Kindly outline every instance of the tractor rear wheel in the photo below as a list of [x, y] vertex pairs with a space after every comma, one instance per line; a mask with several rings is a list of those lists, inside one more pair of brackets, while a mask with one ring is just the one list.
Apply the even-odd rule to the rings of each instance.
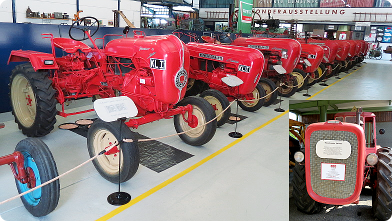
[[380, 220], [389, 220], [392, 215], [392, 191], [391, 193], [392, 185], [392, 166], [391, 168], [392, 160], [392, 152], [390, 148], [382, 148], [378, 154], [379, 160], [377, 166], [377, 178], [376, 187], [373, 191], [372, 204], [372, 209], [375, 216], [377, 218]]
[[[245, 97], [246, 101], [241, 101], [238, 103], [241, 108], [246, 111], [253, 112], [259, 110], [264, 104], [264, 98], [262, 97], [265, 97], [266, 93], [262, 86], [259, 84], [258, 83], [252, 93]], [[250, 100], [254, 100], [255, 101], [250, 101]]]
[[37, 137], [44, 136], [51, 132], [54, 128], [54, 124], [56, 123], [56, 113], [57, 115], [56, 104], [55, 91], [52, 86], [52, 81], [48, 79], [47, 72], [40, 71], [35, 72], [30, 63], [27, 63], [16, 66], [12, 71], [10, 82], [10, 96], [12, 109], [12, 113], [15, 117], [15, 121], [24, 134], [30, 137]]
[[295, 205], [296, 205], [298, 210], [304, 213], [311, 214], [319, 213], [322, 209], [324, 205], [312, 199], [309, 195], [307, 191], [306, 185], [305, 170], [305, 166], [298, 163], [297, 162], [293, 170], [293, 182], [292, 180], [293, 188], [293, 193], [292, 193], [294, 200]]
[[[58, 173], [55, 161], [52, 154], [46, 144], [38, 138], [26, 138], [18, 143], [14, 151], [18, 151], [23, 155], [24, 161], [24, 166], [28, 176], [30, 177], [29, 182], [24, 184], [15, 179], [16, 185], [19, 193], [23, 193], [52, 179], [58, 176]], [[47, 215], [57, 207], [60, 195], [60, 184], [58, 179], [21, 197], [21, 199], [26, 209], [34, 216], [39, 217]], [[17, 168], [14, 169], [18, 172]]]
[[297, 90], [297, 91], [301, 91], [302, 90], [307, 86], [309, 80], [309, 76], [308, 78], [307, 75], [303, 70], [299, 69], [295, 68], [291, 74], [292, 75], [295, 77], [296, 77], [298, 85]]
[[[293, 95], [294, 95], [297, 90], [297, 79], [295, 77], [291, 76], [290, 77], [289, 79], [282, 82], [284, 84], [280, 86], [279, 85], [278, 94], [284, 97], [289, 97]], [[279, 82], [281, 82], [280, 80]]]
[[[267, 78], [260, 78], [259, 84], [262, 86], [267, 96], [264, 99], [264, 106], [268, 106], [272, 104], [276, 101], [278, 94], [277, 90], [275, 91], [274, 91], [276, 88], [276, 84], [271, 80]], [[271, 94], [269, 93], [274, 92]]]
[[[108, 123], [98, 119], [92, 124], [88, 131], [87, 140], [88, 150], [90, 157], [93, 157], [111, 145], [123, 139], [133, 139], [135, 142], [124, 142], [120, 144], [120, 155], [118, 152], [111, 154], [103, 154], [95, 159], [93, 161], [94, 166], [103, 178], [113, 183], [119, 183], [119, 174], [120, 176], [120, 183], [125, 182], [132, 178], [139, 168], [140, 156], [135, 134], [121, 121], [117, 121]], [[120, 161], [120, 175], [119, 173], [119, 160]]]
[[186, 143], [193, 146], [199, 146], [204, 144], [211, 140], [214, 135], [216, 131], [217, 123], [216, 118], [215, 111], [211, 105], [205, 99], [198, 97], [194, 96], [190, 96], [183, 99], [176, 105], [181, 106], [192, 105], [193, 109], [191, 119], [187, 111], [184, 115], [180, 114], [174, 116], [174, 125], [177, 132], [178, 133], [186, 132], [178, 136]]
[[[221, 92], [217, 90], [213, 89], [208, 89], [200, 94], [200, 97], [204, 98], [206, 100], [211, 104], [215, 111], [216, 116], [218, 116], [217, 119], [217, 125], [218, 127], [224, 125], [228, 120], [230, 116], [231, 112], [230, 102], [229, 101], [225, 95]], [[221, 112], [227, 108], [227, 110], [223, 113]]]

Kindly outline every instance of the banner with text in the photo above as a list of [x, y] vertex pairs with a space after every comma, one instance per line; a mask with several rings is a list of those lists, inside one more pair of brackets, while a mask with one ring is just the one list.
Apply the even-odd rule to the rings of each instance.
[[238, 32], [240, 31], [243, 33], [249, 33], [251, 32], [252, 14], [253, 4], [253, 0], [241, 0], [239, 3], [239, 15], [237, 28]]

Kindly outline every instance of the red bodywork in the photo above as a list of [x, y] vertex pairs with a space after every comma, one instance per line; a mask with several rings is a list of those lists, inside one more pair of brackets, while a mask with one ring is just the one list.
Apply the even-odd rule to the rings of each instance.
[[[310, 197], [316, 201], [327, 204], [342, 205], [349, 204], [358, 201], [362, 189], [363, 181], [363, 177], [365, 166], [365, 141], [363, 128], [356, 124], [349, 123], [335, 122], [324, 122], [322, 123], [317, 123], [309, 125], [306, 131], [305, 138], [305, 169], [307, 185], [307, 190]], [[311, 171], [310, 158], [310, 151], [310, 140], [312, 133], [324, 130], [326, 134], [329, 131], [346, 131], [355, 134], [357, 139], [358, 145], [357, 149], [353, 150], [358, 152], [357, 159], [356, 177], [354, 190], [348, 190], [353, 193], [347, 197], [343, 198], [335, 197], [337, 198], [330, 198], [322, 196], [321, 197], [321, 193], [317, 193], [312, 189], [316, 188], [311, 185], [312, 179], [321, 179], [321, 177], [312, 177], [311, 174], [315, 171]], [[324, 185], [326, 189], [330, 186], [334, 186], [340, 182], [344, 181], [327, 180], [323, 180], [320, 185]], [[333, 161], [332, 163], [340, 164], [341, 161], [337, 160], [325, 159], [324, 163]], [[343, 190], [336, 188], [334, 191], [338, 192]], [[349, 174], [345, 174], [345, 180], [348, 176], [352, 176]], [[313, 148], [312, 151], [316, 151]], [[344, 168], [347, 170], [349, 168]], [[348, 165], [344, 165], [348, 167]]]
[[339, 46], [339, 48], [336, 56], [336, 60], [339, 61], [345, 61], [347, 58], [349, 52], [350, 46], [350, 44], [348, 42], [336, 40], [335, 41]]
[[[133, 127], [160, 119], [167, 118], [177, 114], [183, 114], [193, 109], [191, 105], [175, 108], [175, 104], [185, 96], [190, 63], [189, 52], [184, 43], [174, 35], [146, 36], [135, 33], [134, 38], [124, 38], [120, 34], [118, 39], [114, 39], [105, 45], [104, 40], [106, 36], [102, 38], [104, 49], [97, 49], [94, 40], [89, 37], [94, 47], [92, 48], [82, 42], [66, 38], [55, 38], [50, 34], [42, 34], [47, 38], [51, 38], [52, 54], [30, 51], [17, 50], [11, 52], [9, 62], [20, 61], [30, 61], [35, 71], [42, 70], [48, 70], [53, 87], [57, 92], [56, 97], [63, 109], [58, 114], [64, 117], [90, 111], [94, 109], [71, 113], [65, 113], [64, 106], [66, 101], [97, 95], [101, 97], [112, 97], [120, 94], [132, 98], [138, 109], [138, 115], [143, 117], [131, 120], [126, 124]], [[60, 48], [68, 54], [62, 57], [55, 57], [55, 47]]]
[[290, 74], [296, 66], [299, 60], [301, 52], [301, 45], [298, 41], [291, 39], [265, 38], [246, 38], [240, 37], [236, 39], [230, 44], [246, 47], [253, 48], [260, 50], [263, 53], [265, 58], [269, 62], [265, 62], [264, 69], [265, 73], [269, 75], [275, 75], [278, 73], [270, 66], [272, 65], [281, 64], [286, 71], [286, 74]]
[[18, 151], [15, 151], [14, 153], [4, 156], [0, 157], [0, 166], [8, 164], [10, 167], [12, 171], [14, 176], [20, 183], [25, 184], [27, 183], [29, 188], [34, 188], [36, 185], [35, 175], [32, 169], [30, 168], [25, 168], [24, 163], [24, 158], [22, 153]]
[[[335, 121], [332, 121], [324, 123], [316, 123], [308, 126], [305, 136], [306, 137], [305, 144], [305, 162], [307, 186], [308, 193], [316, 201], [328, 204], [343, 205], [357, 202], [362, 189], [366, 186], [375, 187], [375, 180], [371, 178], [375, 176], [376, 171], [374, 166], [371, 166], [366, 163], [366, 157], [371, 153], [377, 153], [377, 149], [380, 148], [377, 144], [376, 137], [376, 127], [375, 114], [368, 112], [361, 112], [360, 119], [361, 125], [355, 124], [356, 120], [356, 112], [343, 112], [335, 114]], [[351, 166], [355, 167], [356, 172], [355, 187], [353, 194], [345, 198], [327, 198], [322, 196], [314, 191], [312, 186], [309, 181], [313, 179], [321, 179], [318, 177], [311, 177], [312, 172], [310, 163], [311, 153], [317, 150], [311, 149], [310, 143], [312, 132], [318, 132], [321, 131], [326, 131], [326, 133], [330, 133], [330, 131], [345, 131], [352, 132], [355, 136], [358, 144], [356, 149], [352, 149], [350, 155], [357, 154], [356, 165], [352, 165]], [[326, 159], [334, 162], [332, 163], [342, 163], [342, 161], [338, 159]], [[346, 165], [346, 170], [349, 170], [350, 166], [351, 165]], [[346, 176], [355, 176], [352, 174], [346, 174]], [[324, 185], [335, 185], [332, 183], [328, 183]], [[329, 182], [343, 182], [341, 181], [326, 181]], [[338, 187], [335, 191], [341, 191]], [[344, 137], [348, 137], [345, 134]]]
[[[307, 44], [311, 44], [321, 46], [324, 50], [324, 54], [323, 58], [322, 63], [333, 63], [336, 58], [337, 53], [339, 48], [337, 43], [335, 41], [327, 40], [312, 39], [308, 39], [307, 42]], [[305, 40], [303, 39], [298, 40], [302, 43], [305, 43]]]
[[[264, 58], [262, 53], [255, 49], [228, 45], [224, 45], [205, 43], [195, 43], [191, 42], [187, 44], [187, 46], [190, 52], [191, 61], [190, 74], [190, 78], [206, 82], [210, 88], [219, 90], [228, 97], [237, 97], [240, 95], [245, 95], [253, 92], [262, 74], [264, 63]], [[221, 79], [229, 75], [234, 75], [241, 79], [244, 83], [236, 87], [231, 87], [225, 84]]]
[[[321, 46], [309, 44], [301, 43], [301, 48], [302, 48], [300, 60], [297, 65], [297, 69], [298, 68], [305, 71], [305, 73], [313, 73], [318, 67], [322, 61], [323, 59], [324, 54], [324, 50]], [[311, 66], [306, 65], [305, 59], [309, 61], [311, 65]]]

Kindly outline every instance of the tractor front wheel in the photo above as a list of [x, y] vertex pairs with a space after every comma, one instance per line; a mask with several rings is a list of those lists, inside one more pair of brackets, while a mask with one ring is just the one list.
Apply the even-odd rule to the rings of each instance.
[[190, 117], [189, 113], [179, 114], [174, 116], [174, 125], [177, 133], [183, 133], [178, 136], [186, 143], [193, 146], [199, 146], [204, 144], [211, 140], [214, 135], [216, 131], [217, 124], [215, 111], [209, 102], [202, 98], [194, 96], [190, 96], [183, 99], [176, 105], [181, 106], [192, 105], [193, 109]]
[[264, 99], [264, 106], [268, 106], [274, 103], [277, 99], [278, 93], [276, 89], [276, 85], [271, 79], [265, 78], [260, 78], [259, 84], [262, 86], [267, 96]]
[[293, 188], [293, 193], [292, 193], [294, 200], [295, 205], [296, 205], [298, 210], [304, 213], [311, 214], [319, 213], [322, 209], [324, 205], [312, 199], [309, 195], [307, 191], [306, 185], [305, 170], [305, 166], [297, 163], [296, 164], [293, 170], [293, 182], [292, 180]]
[[382, 148], [378, 154], [379, 160], [377, 166], [377, 180], [375, 189], [373, 190], [372, 205], [372, 209], [375, 216], [377, 218], [380, 220], [389, 220], [392, 215], [392, 191], [391, 193], [392, 185], [392, 166], [391, 168], [392, 162], [392, 152], [390, 148]]
[[[29, 178], [29, 182], [24, 184], [19, 181], [20, 180], [15, 179], [16, 185], [19, 193], [23, 193], [52, 179], [58, 176], [57, 167], [51, 152], [44, 142], [37, 138], [26, 138], [18, 143], [14, 151], [18, 151], [23, 155], [24, 161], [24, 167]], [[39, 217], [47, 215], [57, 207], [60, 195], [60, 185], [59, 180], [56, 180], [21, 197], [21, 199], [26, 209], [34, 216]]]
[[279, 86], [278, 93], [280, 95], [284, 97], [290, 97], [293, 95], [294, 95], [297, 90], [298, 83], [297, 82], [296, 78], [291, 75], [287, 77], [285, 75], [286, 80], [280, 80], [279, 83], [283, 83], [283, 84]]
[[[221, 92], [217, 90], [213, 89], [208, 89], [200, 94], [200, 97], [204, 98], [206, 100], [211, 104], [215, 111], [216, 116], [218, 116], [217, 119], [217, 125], [218, 127], [224, 125], [228, 120], [230, 116], [231, 112], [230, 102], [229, 101], [225, 95]], [[227, 108], [227, 110], [223, 113], [221, 112]]]
[[243, 101], [241, 101], [238, 103], [241, 108], [246, 111], [253, 112], [259, 110], [264, 104], [264, 98], [266, 94], [265, 89], [264, 91], [263, 87], [259, 84], [258, 83], [252, 93], [247, 96], [243, 97], [247, 100]]
[[[139, 151], [135, 134], [121, 121], [117, 121], [108, 123], [98, 119], [93, 123], [88, 131], [87, 140], [88, 150], [90, 157], [95, 156], [106, 148], [124, 139], [133, 139], [134, 142], [124, 142], [119, 145], [120, 152], [114, 151], [110, 154], [103, 154], [100, 156], [93, 160], [93, 164], [102, 177], [113, 183], [118, 183], [120, 178], [120, 183], [127, 181], [132, 178], [138, 169], [140, 160]], [[119, 171], [119, 162], [120, 164], [120, 174]]]
[[307, 86], [309, 80], [309, 76], [308, 78], [307, 75], [303, 70], [299, 69], [295, 68], [291, 74], [292, 75], [297, 79], [298, 87], [297, 86], [297, 91], [301, 91], [302, 90]]
[[10, 94], [12, 110], [12, 113], [15, 117], [15, 121], [24, 134], [30, 137], [37, 137], [44, 136], [51, 132], [54, 128], [54, 124], [56, 123], [56, 113], [57, 115], [56, 104], [55, 91], [52, 86], [52, 82], [48, 78], [48, 72], [35, 72], [30, 63], [27, 63], [16, 66], [12, 71], [10, 82]]

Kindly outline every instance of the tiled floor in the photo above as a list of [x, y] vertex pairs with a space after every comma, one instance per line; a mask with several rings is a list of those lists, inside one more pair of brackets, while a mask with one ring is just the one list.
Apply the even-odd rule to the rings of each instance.
[[[117, 191], [117, 186], [102, 178], [91, 163], [60, 179], [61, 188], [59, 205], [53, 212], [43, 218], [35, 218], [28, 213], [19, 199], [0, 205], [0, 220], [94, 220], [99, 219], [148, 221], [153, 220], [170, 220], [174, 221], [193, 220], [229, 221], [244, 220], [289, 220], [289, 210], [288, 171], [287, 165], [288, 151], [288, 114], [275, 112], [278, 105], [273, 105], [252, 113], [239, 110], [239, 114], [248, 117], [238, 124], [238, 131], [245, 135], [240, 139], [233, 139], [227, 134], [235, 129], [233, 124], [226, 124], [218, 129], [213, 139], [202, 147], [195, 147], [187, 145], [177, 136], [161, 140], [164, 143], [193, 156], [161, 172], [157, 172], [141, 165], [135, 176], [127, 182], [122, 184], [122, 190], [131, 194], [133, 199], [130, 204], [120, 207], [113, 206], [107, 203], [106, 198], [110, 193]], [[342, 80], [334, 78], [328, 80], [329, 87], [314, 85], [309, 91], [310, 99], [392, 99], [392, 94], [388, 91], [392, 76], [390, 73], [392, 62], [368, 60], [361, 68], [348, 74], [341, 74]], [[50, 147], [56, 162], [60, 175], [90, 158], [86, 146], [86, 138], [70, 131], [57, 129], [57, 125], [83, 118], [93, 118], [97, 117], [93, 112], [66, 118], [58, 117], [55, 130], [41, 139]], [[10, 113], [2, 113], [0, 117], [0, 122], [5, 122], [5, 128], [0, 129], [0, 156], [12, 153], [17, 142], [25, 138], [17, 128]], [[141, 126], [135, 131], [143, 135], [154, 138], [174, 133], [173, 121], [169, 119], [155, 122]], [[1, 190], [0, 202], [17, 194], [13, 176], [8, 166], [1, 166], [0, 171]], [[92, 105], [88, 99], [70, 105], [69, 110], [78, 110]], [[290, 99], [303, 100], [308, 98], [303, 96], [304, 91], [296, 94]], [[289, 99], [283, 97], [282, 108], [288, 111]]]

